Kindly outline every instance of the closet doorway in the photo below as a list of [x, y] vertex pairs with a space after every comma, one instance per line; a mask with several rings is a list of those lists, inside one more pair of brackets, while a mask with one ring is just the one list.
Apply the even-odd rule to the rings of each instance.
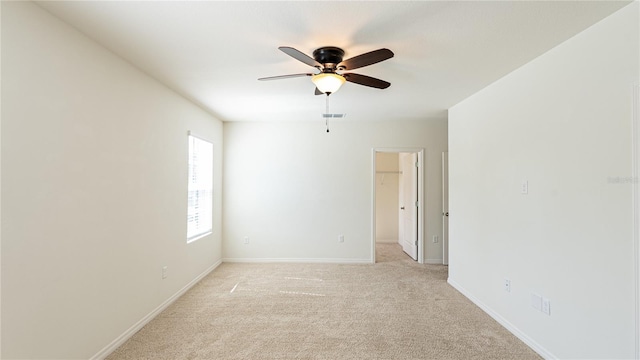
[[393, 149], [378, 148], [373, 150], [372, 199], [372, 263], [375, 263], [375, 247], [377, 243], [396, 243], [401, 246], [404, 252], [419, 263], [424, 263], [424, 244], [423, 240], [424, 226], [423, 206], [424, 180], [423, 167], [424, 149], [415, 148]]

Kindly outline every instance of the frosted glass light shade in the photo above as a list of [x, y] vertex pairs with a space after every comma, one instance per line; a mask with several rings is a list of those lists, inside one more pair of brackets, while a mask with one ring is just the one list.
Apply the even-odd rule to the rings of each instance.
[[347, 80], [342, 76], [337, 74], [329, 73], [321, 73], [316, 75], [312, 76], [312, 82], [317, 86], [318, 90], [324, 93], [334, 93], [340, 89], [341, 85]]

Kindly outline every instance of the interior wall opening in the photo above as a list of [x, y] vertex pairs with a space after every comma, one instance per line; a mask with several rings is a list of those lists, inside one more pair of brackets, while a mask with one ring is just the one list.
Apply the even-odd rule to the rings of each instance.
[[372, 262], [376, 262], [376, 245], [383, 244], [394, 244], [403, 250], [408, 257], [419, 263], [424, 262], [423, 245], [423, 178], [422, 169], [423, 149], [374, 149], [373, 158], [373, 165], [372, 224]]

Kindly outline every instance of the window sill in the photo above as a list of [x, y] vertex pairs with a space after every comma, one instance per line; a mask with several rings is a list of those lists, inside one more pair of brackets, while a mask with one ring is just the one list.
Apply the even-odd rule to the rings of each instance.
[[192, 238], [187, 239], [187, 244], [194, 242], [202, 238], [212, 234], [212, 231], [205, 233], [196, 236]]

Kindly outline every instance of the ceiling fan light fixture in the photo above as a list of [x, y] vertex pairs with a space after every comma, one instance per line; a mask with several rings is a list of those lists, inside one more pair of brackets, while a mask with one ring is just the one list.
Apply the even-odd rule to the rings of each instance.
[[345, 83], [346, 79], [342, 76], [334, 73], [319, 73], [321, 74], [313, 75], [311, 80], [322, 93], [334, 93], [339, 90], [341, 86]]

